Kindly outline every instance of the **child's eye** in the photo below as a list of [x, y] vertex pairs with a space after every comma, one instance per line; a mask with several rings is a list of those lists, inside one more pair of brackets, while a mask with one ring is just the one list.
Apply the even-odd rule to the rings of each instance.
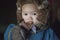
[[33, 15], [36, 15], [36, 13], [33, 13]]
[[28, 14], [27, 13], [23, 14], [27, 16]]

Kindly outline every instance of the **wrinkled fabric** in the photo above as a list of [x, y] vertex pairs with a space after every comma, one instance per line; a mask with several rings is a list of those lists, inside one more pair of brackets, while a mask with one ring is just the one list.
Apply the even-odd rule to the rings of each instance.
[[58, 38], [51, 28], [48, 29], [43, 31], [40, 31], [35, 34], [32, 34], [29, 39], [30, 40], [60, 40]]
[[4, 40], [10, 40], [12, 36], [11, 29], [12, 31], [12, 28], [16, 25], [14, 24], [9, 24], [9, 25], [6, 30], [4, 34]]
[[[47, 28], [49, 29], [39, 31], [35, 34], [31, 34], [26, 40], [59, 40], [57, 36], [51, 28]], [[9, 25], [5, 33], [4, 34], [4, 40], [12, 40], [12, 35], [13, 35], [11, 30], [13, 29], [15, 25], [13, 23], [13, 27], [10, 26], [12, 25]], [[18, 36], [19, 37], [14, 39], [19, 40], [21, 37], [21, 40], [25, 40], [23, 39], [22, 38], [20, 35], [17, 35]], [[17, 33], [21, 31], [16, 30], [15, 33], [17, 34], [19, 34]], [[21, 30], [18, 28], [20, 27], [16, 28], [17, 29]], [[16, 38], [16, 34], [15, 36]], [[15, 29], [14, 28], [14, 30], [15, 30]], [[24, 33], [24, 32], [23, 31], [23, 33]], [[18, 31], [18, 32], [17, 32], [17, 31]]]

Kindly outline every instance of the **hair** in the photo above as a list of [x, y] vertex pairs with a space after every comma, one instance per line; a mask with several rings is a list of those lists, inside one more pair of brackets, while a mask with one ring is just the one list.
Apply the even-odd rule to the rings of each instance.
[[59, 15], [60, 11], [60, 5], [58, 4], [59, 5], [55, 8], [57, 8], [56, 13], [57, 17], [56, 15], [56, 20], [59, 21], [60, 21], [60, 13]]
[[[16, 11], [17, 17], [17, 23], [21, 23], [19, 22], [23, 21], [22, 16], [22, 6], [25, 4], [32, 4], [36, 5], [39, 11], [43, 13], [42, 14], [41, 17], [42, 15], [41, 19], [43, 20], [41, 20], [43, 23], [47, 21], [48, 20], [45, 20], [48, 16], [48, 8], [49, 10], [48, 5], [48, 1], [46, 0], [17, 0], [16, 7], [17, 5], [17, 13]], [[45, 17], [46, 15], [46, 18]], [[38, 17], [38, 19], [39, 19], [39, 18]]]

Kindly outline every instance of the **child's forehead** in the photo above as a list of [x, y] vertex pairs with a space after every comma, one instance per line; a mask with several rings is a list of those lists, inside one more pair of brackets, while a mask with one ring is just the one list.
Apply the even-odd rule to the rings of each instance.
[[26, 11], [36, 11], [37, 10], [37, 6], [33, 4], [25, 4], [22, 6], [22, 10], [24, 11], [28, 10]]
[[30, 6], [35, 7], [35, 4], [25, 4], [21, 7], [32, 7]]

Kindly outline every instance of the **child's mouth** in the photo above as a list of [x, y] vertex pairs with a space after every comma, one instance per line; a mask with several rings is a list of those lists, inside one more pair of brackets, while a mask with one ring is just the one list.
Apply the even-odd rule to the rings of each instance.
[[33, 24], [33, 21], [31, 20], [27, 20], [27, 22], [25, 23]]
[[32, 21], [28, 21], [26, 24], [29, 30], [30, 28], [31, 30], [33, 23]]

